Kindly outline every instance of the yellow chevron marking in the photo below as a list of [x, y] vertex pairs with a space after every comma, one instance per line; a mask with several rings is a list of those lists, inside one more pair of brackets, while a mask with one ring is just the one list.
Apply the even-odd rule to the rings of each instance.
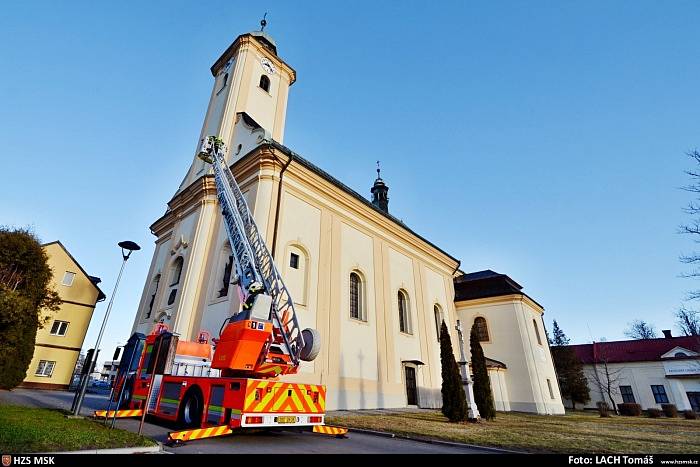
[[232, 431], [228, 426], [224, 425], [223, 426], [213, 427], [202, 429], [189, 430], [169, 433], [169, 438], [172, 440], [186, 441], [211, 437], [226, 435], [232, 433]]
[[313, 426], [313, 431], [314, 433], [330, 435], [333, 436], [344, 435], [348, 432], [348, 428], [337, 427], [325, 425], [326, 426]]
[[[141, 416], [143, 412], [142, 410], [121, 410], [116, 412], [116, 418], [123, 418]], [[109, 411], [102, 410], [93, 412], [96, 418], [107, 418], [115, 416], [115, 411]]]

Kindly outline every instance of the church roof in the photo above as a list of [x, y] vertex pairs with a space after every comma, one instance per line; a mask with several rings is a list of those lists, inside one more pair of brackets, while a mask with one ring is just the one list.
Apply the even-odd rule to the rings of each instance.
[[510, 295], [515, 294], [525, 296], [541, 307], [538, 303], [522, 291], [522, 286], [505, 274], [498, 273], [492, 270], [484, 270], [476, 272], [463, 274], [454, 278], [455, 297], [455, 301], [461, 301], [477, 299]]
[[565, 346], [572, 348], [582, 363], [589, 364], [606, 361], [608, 363], [640, 362], [647, 361], [660, 361], [662, 355], [679, 346], [694, 352], [700, 352], [700, 336], [684, 336], [678, 337], [602, 342]]
[[343, 183], [322, 169], [285, 146], [273, 140], [267, 144], [279, 150], [296, 162], [318, 175], [356, 199], [369, 208], [380, 214], [392, 222], [398, 225], [413, 235], [458, 263], [460, 261], [411, 229], [399, 219], [371, 203], [371, 201]]

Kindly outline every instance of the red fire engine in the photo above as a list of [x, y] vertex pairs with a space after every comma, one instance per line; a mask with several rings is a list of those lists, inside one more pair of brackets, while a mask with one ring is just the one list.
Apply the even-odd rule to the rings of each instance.
[[[200, 332], [196, 341], [182, 341], [163, 324], [157, 324], [149, 336], [138, 333], [132, 335], [125, 347], [108, 409], [95, 414], [107, 418], [126, 416], [149, 416], [177, 423], [188, 430], [171, 433], [169, 438], [174, 442], [227, 434], [236, 429], [250, 427], [304, 427], [318, 433], [344, 436], [346, 429], [324, 426], [326, 389], [323, 385], [280, 382], [278, 376], [296, 373], [301, 360], [310, 361], [315, 359], [320, 349], [320, 337], [315, 329], [300, 329], [291, 297], [260, 234], [241, 191], [224, 159], [225, 145], [217, 137], [208, 137], [202, 143], [198, 156], [213, 166], [218, 198], [234, 257], [235, 273], [232, 282], [237, 286], [242, 304], [239, 311], [224, 322], [218, 339], [212, 339], [208, 332]], [[113, 402], [115, 410], [109, 410]]]

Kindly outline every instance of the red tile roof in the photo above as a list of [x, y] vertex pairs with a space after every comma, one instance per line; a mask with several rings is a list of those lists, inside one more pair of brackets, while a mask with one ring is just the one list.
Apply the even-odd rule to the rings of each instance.
[[590, 363], [606, 361], [611, 363], [654, 361], [659, 361], [661, 356], [676, 347], [682, 347], [689, 350], [700, 353], [700, 336], [685, 336], [678, 337], [637, 340], [602, 342], [591, 344], [570, 345], [582, 363]]

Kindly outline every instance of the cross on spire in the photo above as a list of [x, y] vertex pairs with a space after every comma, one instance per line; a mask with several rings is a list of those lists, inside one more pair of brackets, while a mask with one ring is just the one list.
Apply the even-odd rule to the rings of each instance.
[[380, 179], [380, 170], [381, 170], [380, 166], [380, 162], [378, 159], [376, 162], [377, 166], [377, 170], [376, 168], [377, 174], [377, 178]]
[[266, 11], [261, 21], [260, 22], [261, 27], [260, 31], [263, 32], [265, 27], [266, 27], [267, 23], [266, 18], [267, 13]]

